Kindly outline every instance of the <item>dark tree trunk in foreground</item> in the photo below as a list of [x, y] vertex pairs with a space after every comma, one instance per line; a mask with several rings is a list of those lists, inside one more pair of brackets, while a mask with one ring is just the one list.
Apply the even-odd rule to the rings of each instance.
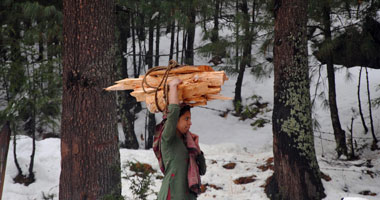
[[307, 1], [301, 0], [283, 0], [278, 2], [277, 8], [275, 12], [274, 71], [274, 106], [272, 119], [273, 123], [274, 174], [266, 189], [267, 194], [271, 199], [298, 200], [308, 200], [321, 199], [325, 197], [324, 190], [321, 180], [319, 168], [315, 154], [311, 112], [309, 71], [307, 57], [307, 39], [306, 34], [307, 12]]
[[[335, 74], [333, 61], [332, 52], [331, 52], [327, 62], [327, 69], [328, 83], [329, 91], [328, 96], [331, 119], [332, 124], [336, 143], [336, 150], [339, 158], [342, 154], [347, 156], [347, 149], [345, 131], [341, 127], [338, 111], [336, 99], [335, 78]], [[325, 3], [323, 10], [323, 15], [324, 35], [326, 41], [331, 42], [331, 31], [330, 6]]]
[[10, 124], [11, 123], [7, 122], [6, 123], [2, 128], [0, 132], [0, 200], [1, 200], [3, 190], [5, 174], [6, 170], [7, 157], [8, 153], [10, 139], [11, 133]]
[[100, 199], [106, 196], [120, 197], [121, 193], [120, 160], [118, 145], [118, 138], [116, 124], [116, 108], [115, 93], [106, 92], [102, 89], [113, 83], [115, 49], [114, 26], [114, 2], [110, 0], [81, 1], [63, 0], [64, 21], [63, 26], [63, 38], [64, 42], [63, 55], [63, 88], [61, 134], [61, 169], [59, 195], [59, 199], [69, 200]]

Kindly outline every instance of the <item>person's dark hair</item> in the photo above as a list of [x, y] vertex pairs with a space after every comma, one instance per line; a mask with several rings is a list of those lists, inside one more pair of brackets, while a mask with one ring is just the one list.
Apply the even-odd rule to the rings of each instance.
[[181, 105], [180, 113], [179, 117], [180, 117], [185, 113], [188, 111], [190, 111], [191, 107], [192, 106], [186, 105], [182, 106]]

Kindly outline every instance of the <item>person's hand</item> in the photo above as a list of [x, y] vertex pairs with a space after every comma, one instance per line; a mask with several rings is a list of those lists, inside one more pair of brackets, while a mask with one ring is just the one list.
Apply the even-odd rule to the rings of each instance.
[[200, 150], [199, 143], [199, 136], [195, 134], [191, 133], [191, 135], [195, 143], [199, 150]]
[[172, 80], [167, 84], [169, 85], [169, 89], [172, 88], [177, 88], [177, 87], [181, 82], [182, 84], [182, 80], [178, 78], [176, 78]]

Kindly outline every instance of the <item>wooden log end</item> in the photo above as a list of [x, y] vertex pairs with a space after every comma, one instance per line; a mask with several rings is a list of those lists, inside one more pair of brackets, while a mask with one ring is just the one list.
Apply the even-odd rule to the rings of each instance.
[[226, 97], [219, 94], [207, 94], [206, 97], [208, 101], [213, 100], [231, 100], [234, 98], [230, 97]]
[[121, 83], [119, 83], [114, 85], [113, 85], [104, 89], [107, 91], [111, 91], [126, 90], [130, 90], [134, 88], [128, 87], [128, 86]]

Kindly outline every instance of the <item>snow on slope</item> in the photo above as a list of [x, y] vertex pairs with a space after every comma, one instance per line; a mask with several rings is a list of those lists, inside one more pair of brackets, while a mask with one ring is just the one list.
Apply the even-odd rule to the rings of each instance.
[[[220, 116], [218, 111], [197, 107], [192, 110], [192, 116], [193, 124], [191, 130], [200, 136], [200, 144], [207, 160], [207, 173], [202, 178], [203, 183], [213, 184], [221, 189], [208, 188], [198, 199], [203, 200], [213, 199], [232, 200], [238, 199], [255, 200], [267, 199], [262, 186], [266, 180], [272, 173], [271, 169], [264, 171], [258, 168], [266, 163], [267, 159], [272, 157], [272, 129], [270, 123], [262, 128], [253, 128], [249, 125], [253, 120], [240, 121], [230, 113], [225, 118]], [[354, 124], [354, 137], [368, 138], [370, 139], [357, 139], [360, 159], [355, 161], [345, 161], [341, 159], [336, 159], [333, 138], [329, 111], [321, 106], [321, 100], [318, 98], [314, 110], [317, 115], [317, 119], [321, 125], [320, 129], [324, 134], [316, 132], [315, 145], [321, 171], [330, 176], [332, 180], [323, 182], [327, 196], [325, 199], [330, 200], [340, 199], [344, 197], [353, 197], [369, 199], [380, 199], [380, 151], [370, 151], [367, 145], [371, 143], [370, 134], [363, 134], [360, 120], [357, 115]], [[60, 169], [60, 139], [47, 139], [42, 141], [38, 141], [35, 162], [36, 182], [27, 187], [13, 182], [12, 178], [18, 174], [13, 161], [12, 144], [8, 156], [3, 199], [8, 200], [19, 200], [42, 199], [42, 194], [55, 194], [57, 200]], [[351, 108], [357, 109], [356, 87], [359, 68], [353, 68], [348, 70], [352, 75], [353, 81], [346, 81], [346, 70], [338, 70], [336, 74], [336, 80], [337, 100], [342, 127], [347, 131], [353, 115]], [[250, 75], [247, 68], [244, 79], [242, 91], [243, 100], [255, 94], [262, 97], [262, 102], [269, 102], [269, 107], [273, 108], [273, 77], [259, 80]], [[157, 162], [151, 150], [134, 150], [120, 149], [122, 165], [129, 161], [138, 161], [151, 164], [155, 170], [159, 171]], [[18, 137], [17, 154], [21, 166], [26, 172], [29, 163], [31, 144], [31, 139], [23, 136]], [[380, 91], [375, 90], [379, 86], [380, 70], [369, 70], [371, 97], [380, 97]], [[222, 95], [233, 97], [236, 77], [231, 77], [222, 88]], [[231, 101], [212, 101], [206, 107], [220, 110], [233, 109]], [[364, 75], [362, 81], [362, 104], [368, 126], [369, 124], [367, 98], [365, 92], [366, 88]], [[145, 113], [141, 112], [136, 123], [136, 134], [144, 134]], [[237, 185], [233, 183], [236, 178], [255, 175], [255, 181], [249, 184]], [[380, 138], [380, 120], [379, 109], [374, 109], [373, 113], [375, 129], [378, 138]], [[134, 199], [129, 189], [130, 182], [124, 179], [122, 183], [122, 194], [130, 199]], [[231, 162], [237, 163], [236, 168], [228, 171], [221, 166]], [[152, 189], [157, 192], [160, 188], [161, 180], [155, 179]], [[197, 56], [194, 64], [205, 64], [208, 60]], [[163, 49], [170, 44], [168, 38], [164, 36], [161, 42]], [[358, 193], [367, 190], [378, 195], [375, 196], [365, 196]], [[271, 112], [267, 112], [258, 116], [267, 119], [271, 119]], [[314, 95], [316, 76], [309, 92]], [[161, 57], [161, 64], [165, 66], [168, 57]], [[322, 76], [326, 77], [326, 72], [322, 70]], [[317, 89], [327, 91], [327, 87]], [[148, 199], [156, 199], [153, 194]], [[160, 121], [160, 115], [156, 115], [157, 120]], [[200, 40], [195, 42], [200, 45]], [[323, 85], [327, 85], [326, 79]]]

